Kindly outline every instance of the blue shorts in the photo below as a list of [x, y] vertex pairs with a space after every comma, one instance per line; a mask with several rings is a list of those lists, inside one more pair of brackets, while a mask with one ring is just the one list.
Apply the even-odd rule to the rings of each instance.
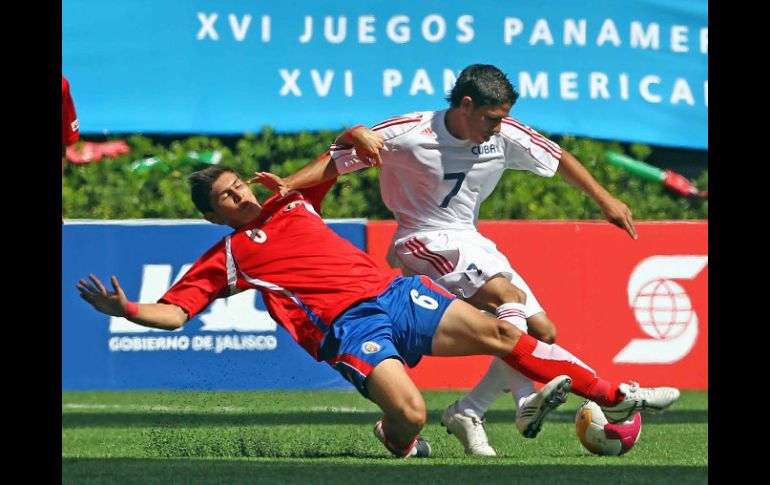
[[349, 308], [335, 320], [322, 346], [321, 356], [357, 388], [364, 397], [369, 398], [365, 383], [366, 378], [376, 365], [388, 358], [396, 358], [413, 368], [424, 355], [431, 355], [432, 339], [442, 317], [448, 306], [456, 297], [426, 276], [409, 277], [397, 277], [382, 294], [375, 298], [360, 302]]

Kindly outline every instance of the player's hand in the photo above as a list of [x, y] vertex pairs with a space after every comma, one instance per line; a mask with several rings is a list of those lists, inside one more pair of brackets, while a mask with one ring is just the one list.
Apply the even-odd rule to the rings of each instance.
[[601, 204], [601, 210], [606, 220], [627, 232], [632, 239], [637, 240], [638, 236], [633, 224], [632, 212], [625, 203], [614, 197], [610, 197], [609, 199]]
[[281, 196], [285, 196], [290, 190], [289, 186], [284, 181], [281, 177], [269, 172], [254, 172], [254, 176], [248, 180], [248, 184], [258, 183], [262, 185], [272, 192]]
[[81, 278], [76, 286], [80, 292], [80, 297], [93, 306], [96, 310], [109, 315], [121, 317], [125, 315], [125, 308], [128, 301], [115, 276], [111, 276], [111, 281], [114, 291], [110, 292], [105, 288], [101, 281], [92, 274], [88, 274], [91, 282]]
[[380, 151], [384, 148], [384, 138], [382, 134], [372, 131], [365, 127], [361, 126], [354, 130], [351, 134], [352, 141], [357, 155], [359, 159], [369, 166], [377, 166], [381, 165]]

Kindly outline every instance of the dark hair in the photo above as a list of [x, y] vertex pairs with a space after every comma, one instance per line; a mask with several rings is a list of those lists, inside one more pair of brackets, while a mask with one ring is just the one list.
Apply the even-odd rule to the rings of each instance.
[[450, 94], [446, 99], [452, 108], [458, 107], [464, 96], [469, 96], [473, 101], [475, 107], [510, 103], [512, 107], [518, 98], [518, 94], [505, 74], [494, 65], [474, 64], [463, 69]]
[[191, 197], [193, 202], [196, 207], [202, 214], [213, 211], [211, 204], [211, 192], [213, 184], [223, 173], [236, 173], [232, 168], [215, 165], [193, 173], [188, 177], [188, 182], [191, 192]]

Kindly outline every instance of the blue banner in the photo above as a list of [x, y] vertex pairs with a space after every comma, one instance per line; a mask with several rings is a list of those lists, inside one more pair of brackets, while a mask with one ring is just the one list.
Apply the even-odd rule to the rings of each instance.
[[708, 4], [706, 0], [638, 0], [634, 1], [574, 0], [448, 2], [444, 0], [405, 1], [298, 0], [290, 3], [244, 0], [136, 0], [131, 2], [79, 0], [62, 0], [62, 73], [69, 78], [82, 133], [134, 132], [236, 134], [258, 131], [267, 124], [281, 131], [337, 129], [356, 124], [374, 124], [393, 115], [447, 107], [444, 98], [462, 68], [473, 63], [493, 63], [506, 72], [522, 96], [510, 113], [525, 123], [545, 132], [702, 149], [708, 148]]
[[[66, 222], [62, 228], [62, 390], [166, 389], [228, 390], [243, 389], [354, 389], [351, 385], [325, 363], [318, 363], [297, 344], [286, 331], [270, 318], [258, 292], [248, 291], [215, 302], [177, 331], [154, 330], [134, 324], [123, 318], [111, 317], [98, 312], [81, 299], [75, 286], [78, 280], [93, 273], [110, 289], [109, 278], [115, 274], [130, 301], [155, 302], [189, 267], [203, 253], [229, 232], [229, 228], [191, 221], [116, 221], [110, 222]], [[366, 226], [364, 222], [330, 223], [335, 232], [363, 250], [366, 244]]]

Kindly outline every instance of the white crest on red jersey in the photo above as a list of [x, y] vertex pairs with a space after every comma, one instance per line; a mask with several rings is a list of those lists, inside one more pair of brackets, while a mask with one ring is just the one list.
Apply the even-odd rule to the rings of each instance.
[[283, 211], [286, 212], [287, 212], [293, 209], [301, 204], [301, 201], [293, 201], [284, 207]]
[[249, 238], [253, 241], [257, 243], [263, 243], [267, 240], [267, 236], [265, 232], [260, 229], [256, 229], [254, 230], [247, 230], [246, 233]]

